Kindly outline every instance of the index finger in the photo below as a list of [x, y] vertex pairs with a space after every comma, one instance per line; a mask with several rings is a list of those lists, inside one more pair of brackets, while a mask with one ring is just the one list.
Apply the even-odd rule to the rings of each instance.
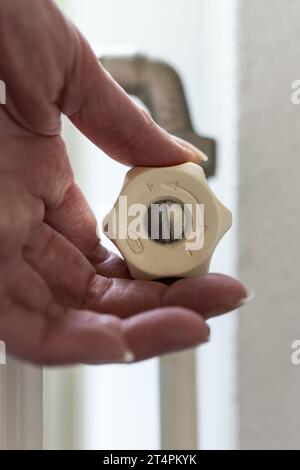
[[193, 146], [169, 134], [154, 122], [149, 114], [134, 102], [103, 68], [92, 51], [89, 45], [79, 32], [74, 28], [76, 47], [72, 69], [65, 87], [65, 91], [61, 105], [62, 110], [76, 126], [80, 130], [96, 145], [116, 160], [129, 165], [160, 166], [172, 165], [192, 161], [198, 163], [206, 159], [203, 153]]

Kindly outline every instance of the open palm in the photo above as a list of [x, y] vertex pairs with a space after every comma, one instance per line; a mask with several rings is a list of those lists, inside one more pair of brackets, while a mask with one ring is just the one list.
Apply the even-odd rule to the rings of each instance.
[[[139, 360], [205, 342], [210, 334], [205, 319], [236, 308], [247, 294], [245, 288], [237, 281], [227, 276], [212, 273], [198, 278], [178, 280], [169, 286], [159, 282], [130, 280], [125, 262], [102, 247], [96, 234], [96, 221], [82, 193], [75, 183], [64, 143], [60, 135], [60, 115], [65, 113], [77, 127], [100, 148], [120, 162], [131, 165], [170, 165], [200, 158], [195, 149], [169, 135], [155, 124], [148, 115], [135, 104], [101, 67], [88, 45], [73, 25], [67, 21], [52, 2], [12, 0], [0, 3], [0, 76], [7, 84], [7, 104], [0, 107], [0, 338], [5, 341], [11, 353], [26, 360], [43, 364], [124, 362]], [[26, 19], [28, 14], [34, 26], [29, 29]]]

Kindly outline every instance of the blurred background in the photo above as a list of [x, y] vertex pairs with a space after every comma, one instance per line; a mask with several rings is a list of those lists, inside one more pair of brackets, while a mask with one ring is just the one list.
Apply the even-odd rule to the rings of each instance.
[[[117, 0], [84, 2], [76, 0], [65, 0], [58, 3], [87, 38], [97, 54], [141, 53], [152, 59], [164, 61], [176, 69], [183, 83], [194, 127], [199, 134], [216, 138], [218, 145], [217, 175], [211, 179], [211, 184], [221, 200], [236, 213], [236, 161], [234, 141], [235, 113], [235, 54], [234, 1], [203, 0], [174, 0], [144, 2], [133, 0], [127, 1]], [[46, 372], [46, 393], [49, 397], [46, 403], [48, 410], [47, 445], [53, 448], [69, 445], [89, 448], [106, 449], [159, 448], [161, 444], [159, 359], [155, 359], [131, 366], [82, 367], [69, 370]], [[234, 448], [236, 444], [235, 396], [236, 392], [236, 365], [235, 356], [236, 314], [212, 322], [212, 342], [197, 352], [196, 372], [198, 427], [197, 444], [204, 448]], [[117, 196], [127, 168], [111, 160], [66, 122], [64, 132], [77, 180], [99, 219], [103, 213], [103, 206], [109, 209]], [[234, 228], [219, 246], [213, 261], [212, 270], [235, 274], [236, 245]], [[195, 378], [187, 376], [193, 387]]]
[[[52, 449], [157, 449], [161, 448], [238, 449], [300, 449], [300, 412], [299, 408], [300, 370], [293, 346], [300, 336], [299, 303], [299, 228], [300, 172], [299, 99], [295, 98], [295, 87], [299, 78], [300, 0], [171, 0], [144, 2], [136, 0], [62, 0], [57, 3], [85, 35], [98, 55], [116, 53], [139, 53], [155, 60], [162, 60], [174, 67], [182, 81], [195, 131], [217, 141], [217, 168], [209, 182], [216, 194], [233, 213], [234, 225], [215, 251], [211, 269], [238, 277], [256, 292], [255, 299], [238, 312], [210, 321], [212, 333], [211, 342], [193, 353], [174, 355], [163, 361], [156, 359], [129, 366], [86, 366], [58, 369], [43, 369], [44, 416], [36, 418], [44, 427], [44, 447]], [[127, 168], [112, 161], [65, 121], [63, 130], [77, 181], [100, 221], [104, 210], [111, 207], [120, 188]], [[25, 403], [30, 403], [29, 397], [42, 397], [41, 371], [11, 362], [5, 370], [16, 370], [7, 389], [20, 391], [20, 380], [27, 380]], [[20, 401], [15, 399], [23, 431], [26, 436], [34, 434], [33, 418], [24, 423]]]

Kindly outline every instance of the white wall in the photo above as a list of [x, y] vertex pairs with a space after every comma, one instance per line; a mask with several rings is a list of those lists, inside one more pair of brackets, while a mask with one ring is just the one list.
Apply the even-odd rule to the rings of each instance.
[[[234, 0], [172, 0], [144, 2], [137, 0], [110, 0], [96, 1], [69, 0], [64, 2], [68, 13], [94, 46], [100, 45], [102, 49], [113, 46], [127, 45], [154, 57], [164, 59], [176, 67], [184, 81], [191, 111], [196, 129], [207, 135], [216, 137], [219, 143], [219, 156], [218, 174], [213, 183], [215, 191], [227, 206], [235, 210], [234, 112], [235, 106], [234, 83]], [[158, 362], [154, 360], [128, 367], [113, 366], [86, 368], [87, 399], [86, 405], [87, 447], [97, 448], [159, 448], [159, 415]], [[213, 322], [212, 344], [204, 347], [199, 356], [199, 401], [200, 439], [202, 448], [231, 448], [235, 446], [235, 317], [231, 315]], [[79, 170], [75, 172], [93, 208], [97, 213], [101, 202], [112, 203], [119, 189], [126, 169], [110, 160], [91, 144], [85, 142], [77, 145], [76, 166]], [[213, 262], [213, 270], [234, 273], [235, 239], [234, 229], [220, 246]], [[82, 153], [84, 166], [78, 164], [78, 153]]]
[[300, 258], [299, 237], [300, 227], [299, 216], [300, 186], [299, 182], [300, 168], [300, 106], [291, 103], [292, 81], [299, 80], [300, 4], [299, 0], [253, 0], [249, 2], [239, 2], [239, 114], [240, 226], [240, 248], [239, 267], [243, 278], [256, 289], [256, 301], [249, 305], [247, 315], [241, 316], [239, 332], [240, 366], [240, 444], [243, 449], [300, 449], [300, 409], [299, 405], [300, 367], [291, 362], [292, 342], [300, 337], [300, 313], [299, 268]]

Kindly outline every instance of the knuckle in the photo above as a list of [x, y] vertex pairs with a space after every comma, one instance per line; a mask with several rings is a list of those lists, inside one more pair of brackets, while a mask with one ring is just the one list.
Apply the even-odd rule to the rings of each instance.
[[120, 142], [117, 147], [113, 148], [113, 153], [116, 157], [120, 157], [126, 155], [134, 153], [136, 149], [138, 149], [147, 134], [151, 133], [156, 126], [156, 124], [149, 113], [144, 109], [138, 106], [137, 105], [137, 109], [139, 118], [136, 124]]
[[104, 307], [105, 305], [106, 295], [110, 292], [112, 285], [114, 279], [102, 276], [95, 273], [93, 273], [88, 280], [86, 287], [85, 292], [82, 298], [81, 308], [83, 309], [95, 307], [95, 301], [98, 308], [99, 306]]
[[156, 125], [156, 124], [151, 115], [148, 111], [143, 108], [141, 108], [141, 113], [143, 116], [144, 121], [144, 125], [146, 129], [155, 127]]

